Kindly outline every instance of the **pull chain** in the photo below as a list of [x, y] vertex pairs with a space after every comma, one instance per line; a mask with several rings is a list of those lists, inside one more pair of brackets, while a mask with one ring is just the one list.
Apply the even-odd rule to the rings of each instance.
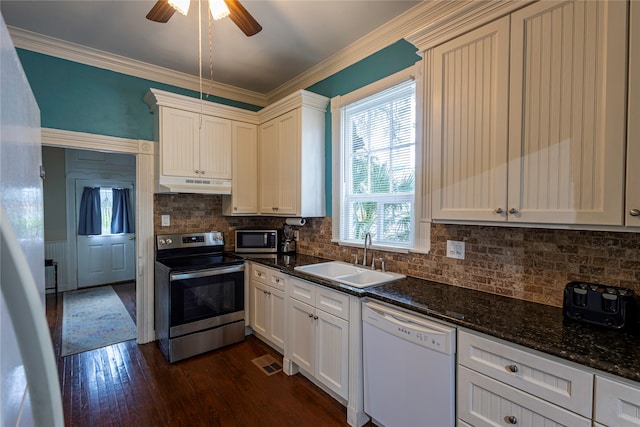
[[213, 89], [213, 53], [212, 30], [212, 25], [213, 19], [210, 13], [208, 16], [208, 30], [209, 52], [209, 82], [206, 96], [212, 95]]

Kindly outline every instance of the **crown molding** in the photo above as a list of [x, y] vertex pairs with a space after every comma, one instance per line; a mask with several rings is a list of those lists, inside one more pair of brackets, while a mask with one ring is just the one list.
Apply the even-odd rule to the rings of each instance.
[[304, 90], [298, 90], [264, 108], [257, 113], [261, 124], [266, 122], [296, 108], [303, 107], [312, 108], [320, 111], [324, 113], [329, 103], [329, 98]]
[[440, 10], [449, 8], [451, 2], [446, 2], [435, 0], [421, 2], [406, 12], [359, 39], [347, 47], [307, 70], [288, 82], [266, 94], [269, 104], [286, 96], [291, 93], [308, 87], [344, 69], [419, 30], [432, 15], [441, 15]]
[[257, 113], [255, 112], [221, 104], [189, 97], [153, 88], [150, 88], [143, 98], [144, 101], [152, 112], [156, 110], [158, 106], [164, 106], [176, 108], [197, 113], [201, 113], [217, 117], [223, 117], [232, 120], [255, 124], [259, 124]]
[[[198, 77], [166, 68], [135, 60], [103, 51], [17, 28], [8, 26], [9, 32], [16, 47], [71, 61], [141, 78], [191, 90], [199, 92], [200, 88]], [[221, 83], [214, 82], [213, 91], [216, 96], [259, 106], [268, 105], [265, 95]]]

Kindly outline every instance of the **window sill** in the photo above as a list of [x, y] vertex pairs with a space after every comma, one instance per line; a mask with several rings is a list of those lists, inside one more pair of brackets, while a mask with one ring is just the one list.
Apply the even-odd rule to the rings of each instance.
[[[429, 254], [430, 250], [426, 248], [418, 248], [398, 247], [383, 245], [372, 245], [367, 248], [371, 250], [389, 252], [404, 254], [414, 253]], [[359, 248], [363, 248], [364, 246], [363, 242], [345, 241], [341, 241], [336, 239], [332, 239], [332, 243], [336, 243], [340, 246]]]

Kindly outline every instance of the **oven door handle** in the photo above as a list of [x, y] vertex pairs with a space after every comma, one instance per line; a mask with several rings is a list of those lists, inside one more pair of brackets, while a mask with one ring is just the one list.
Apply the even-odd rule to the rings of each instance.
[[242, 265], [227, 267], [222, 267], [203, 270], [192, 272], [176, 274], [170, 274], [170, 281], [177, 280], [183, 280], [197, 278], [207, 277], [238, 272], [245, 271], [244, 264]]

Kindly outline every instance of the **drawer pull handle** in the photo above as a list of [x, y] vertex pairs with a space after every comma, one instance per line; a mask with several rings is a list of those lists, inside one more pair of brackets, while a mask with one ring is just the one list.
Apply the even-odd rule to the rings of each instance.
[[506, 423], [514, 425], [517, 424], [518, 420], [517, 417], [513, 416], [505, 416], [505, 418], [504, 418]]
[[517, 365], [508, 365], [507, 368], [507, 370], [513, 373], [514, 373], [518, 372], [518, 368]]

